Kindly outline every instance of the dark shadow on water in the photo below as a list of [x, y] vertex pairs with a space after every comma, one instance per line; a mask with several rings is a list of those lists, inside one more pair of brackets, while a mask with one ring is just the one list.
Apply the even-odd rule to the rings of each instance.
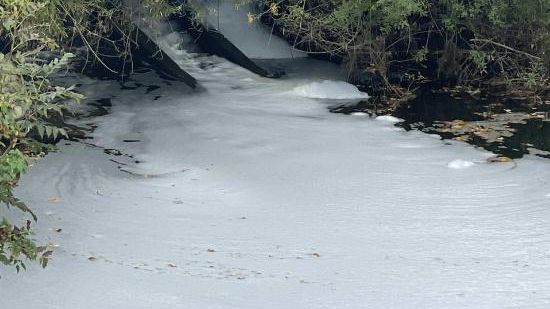
[[[525, 154], [532, 152], [536, 153], [537, 152], [530, 149], [535, 149], [550, 152], [550, 120], [534, 119], [528, 119], [525, 124], [511, 124], [511, 127], [515, 129], [516, 133], [512, 136], [505, 139], [504, 143], [507, 147], [507, 151], [511, 153], [510, 157], [520, 157]], [[550, 154], [541, 154], [543, 153], [537, 155], [547, 158], [550, 158]]]
[[[440, 135], [444, 139], [455, 139], [462, 140], [500, 155], [512, 158], [520, 158], [527, 154], [533, 154], [550, 159], [550, 104], [536, 104], [525, 99], [516, 99], [512, 98], [502, 99], [475, 98], [467, 95], [461, 96], [444, 93], [425, 92], [414, 99], [397, 107], [391, 114], [405, 121], [396, 125], [408, 130], [418, 130], [428, 133]], [[355, 112], [363, 112], [373, 115], [379, 115], [387, 113], [387, 109], [375, 99], [331, 107], [330, 111], [336, 113], [351, 114]], [[479, 132], [492, 132], [483, 134]]]
[[404, 119], [406, 123], [405, 126], [409, 130], [408, 124], [417, 123], [422, 123], [427, 126], [431, 126], [436, 121], [452, 121], [456, 119], [460, 119], [466, 121], [479, 121], [484, 119], [480, 114], [487, 108], [491, 111], [491, 106], [487, 106], [484, 102], [480, 102], [472, 99], [451, 97], [452, 96], [441, 94], [433, 94], [421, 96], [415, 99], [408, 104], [401, 105], [393, 114], [397, 117]]

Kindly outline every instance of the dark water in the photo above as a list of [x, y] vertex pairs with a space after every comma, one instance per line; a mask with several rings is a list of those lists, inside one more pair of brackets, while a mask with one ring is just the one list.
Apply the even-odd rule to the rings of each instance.
[[[407, 103], [403, 104], [390, 114], [406, 121], [397, 124], [407, 130], [416, 129], [427, 133], [438, 134], [445, 139], [451, 139], [467, 135], [466, 141], [472, 144], [513, 159], [520, 158], [529, 153], [543, 157], [550, 158], [550, 104], [536, 104], [526, 99], [496, 99], [464, 97], [453, 96], [447, 93], [425, 93]], [[442, 130], [442, 124], [460, 121], [489, 128], [505, 127], [507, 133], [496, 139], [486, 139], [475, 134]], [[356, 104], [335, 106], [330, 109], [331, 112], [349, 114], [356, 112], [365, 112], [375, 116], [386, 112], [376, 100], [362, 101]], [[521, 119], [507, 122], [502, 120], [508, 118], [512, 115], [517, 115]]]

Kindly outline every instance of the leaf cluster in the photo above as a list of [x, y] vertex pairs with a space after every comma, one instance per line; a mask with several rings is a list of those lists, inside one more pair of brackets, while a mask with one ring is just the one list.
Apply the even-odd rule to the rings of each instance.
[[355, 0], [256, 0], [263, 9], [259, 15], [276, 24], [279, 29], [294, 42], [295, 46], [314, 54], [319, 53], [339, 56], [352, 63], [351, 67], [359, 73], [375, 69], [386, 74], [392, 66], [405, 66], [434, 71], [432, 78], [451, 78], [465, 84], [479, 81], [486, 78], [500, 77], [512, 82], [525, 82], [535, 77], [540, 85], [547, 78], [550, 67], [550, 31], [550, 0]]
[[[108, 45], [117, 57], [131, 58], [130, 47], [134, 42], [133, 23], [141, 14], [164, 16], [173, 12], [178, 8], [163, 0], [136, 0], [134, 4], [129, 0], [0, 0], [0, 204], [20, 210], [36, 220], [36, 216], [26, 204], [13, 195], [12, 189], [28, 167], [30, 158], [38, 156], [51, 147], [42, 143], [43, 138], [54, 139], [68, 136], [65, 129], [52, 124], [51, 120], [53, 115], [64, 116], [68, 101], [81, 101], [82, 97], [74, 88], [56, 84], [50, 76], [68, 67], [74, 56], [71, 51], [84, 50], [87, 59], [93, 59], [108, 68], [103, 59], [112, 56], [104, 54], [100, 46]], [[0, 263], [15, 266], [18, 270], [26, 268], [23, 259], [38, 260], [45, 267], [51, 251], [43, 251], [32, 238], [32, 230], [29, 222], [24, 226], [14, 225], [4, 218], [0, 226]]]

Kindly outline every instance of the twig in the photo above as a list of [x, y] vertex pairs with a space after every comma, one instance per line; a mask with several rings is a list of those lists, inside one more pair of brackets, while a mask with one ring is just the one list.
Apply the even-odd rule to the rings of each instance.
[[535, 60], [540, 61], [543, 59], [539, 57], [517, 49], [515, 49], [509, 46], [486, 39], [472, 39], [469, 41], [474, 42], [481, 42], [497, 46], [516, 53], [522, 54], [530, 58]]

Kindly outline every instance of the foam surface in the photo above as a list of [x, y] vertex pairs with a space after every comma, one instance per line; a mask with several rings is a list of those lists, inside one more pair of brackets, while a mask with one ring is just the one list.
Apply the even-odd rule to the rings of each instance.
[[[123, 92], [117, 83], [83, 80], [85, 93], [94, 98], [111, 97], [113, 105], [110, 115], [81, 122], [99, 125], [89, 143], [62, 143], [59, 151], [36, 163], [22, 179], [16, 193], [38, 213], [37, 238], [40, 242], [57, 246], [46, 271], [33, 264], [22, 274], [3, 269], [0, 284], [0, 307], [13, 309], [40, 308], [86, 309], [217, 308], [546, 308], [550, 307], [550, 232], [550, 161], [529, 156], [514, 163], [484, 163], [491, 154], [460, 142], [447, 142], [419, 132], [404, 132], [392, 122], [328, 113], [329, 100], [308, 98], [293, 93], [294, 88], [310, 81], [312, 72], [323, 68], [325, 80], [337, 75], [338, 68], [312, 60], [300, 63], [306, 69], [280, 80], [263, 79], [216, 57], [204, 57], [177, 50], [172, 37], [164, 43], [171, 54], [178, 55], [178, 62], [197, 77], [207, 91], [191, 94], [183, 85], [159, 79], [152, 73], [136, 75]], [[448, 167], [449, 162], [481, 162], [463, 170]]]

